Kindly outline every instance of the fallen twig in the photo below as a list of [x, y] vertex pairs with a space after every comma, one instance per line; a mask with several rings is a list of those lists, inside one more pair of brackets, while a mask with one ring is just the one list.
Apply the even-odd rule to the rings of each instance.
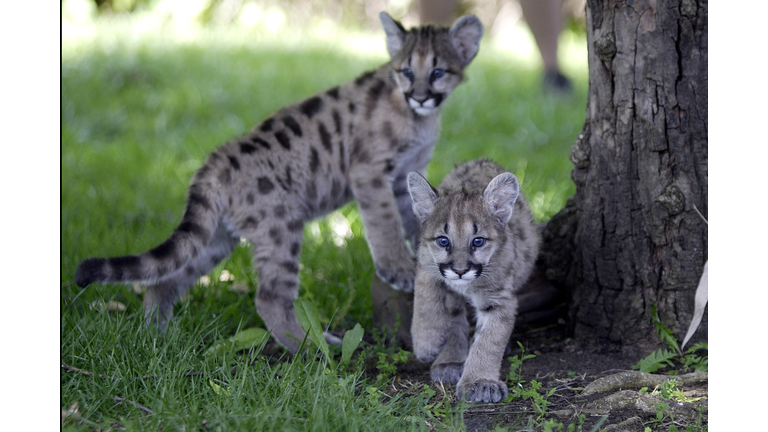
[[[61, 368], [69, 372], [74, 372], [82, 374], [88, 376], [93, 376], [97, 375], [91, 372], [86, 370], [71, 366], [61, 363]], [[210, 372], [198, 372], [194, 371], [192, 372], [185, 372], [182, 376], [188, 377], [192, 377], [202, 375], [206, 375]], [[142, 379], [157, 379], [161, 376], [154, 374], [146, 375], [139, 377], [132, 378], [131, 381]], [[124, 378], [106, 375], [99, 374], [98, 375], [101, 378], [107, 379], [118, 380], [123, 379]]]
[[123, 402], [127, 402], [133, 406], [151, 415], [155, 414], [152, 410], [131, 400], [122, 398], [117, 396], [113, 396], [112, 399], [118, 402], [118, 404]]
[[[64, 370], [71, 372], [75, 372], [88, 376], [92, 376], [96, 375], [92, 372], [82, 369], [67, 365], [62, 363], [61, 366]], [[106, 375], [98, 374], [98, 376], [102, 378], [115, 380], [119, 380], [121, 378]]]

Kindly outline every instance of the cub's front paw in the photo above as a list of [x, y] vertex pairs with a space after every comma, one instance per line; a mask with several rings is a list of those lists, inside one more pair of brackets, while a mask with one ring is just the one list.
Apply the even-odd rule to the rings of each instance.
[[457, 389], [457, 397], [470, 402], [497, 403], [508, 396], [508, 388], [503, 382], [492, 380], [481, 379], [477, 381], [469, 383], [460, 383]]
[[430, 372], [432, 380], [436, 382], [450, 383], [454, 383], [459, 381], [463, 372], [464, 367], [464, 363], [453, 362], [449, 363], [434, 364], [431, 368]]
[[407, 262], [383, 263], [375, 263], [377, 276], [382, 280], [397, 290], [401, 290], [405, 292], [410, 292], [413, 290], [416, 271], [416, 266], [410, 258]]

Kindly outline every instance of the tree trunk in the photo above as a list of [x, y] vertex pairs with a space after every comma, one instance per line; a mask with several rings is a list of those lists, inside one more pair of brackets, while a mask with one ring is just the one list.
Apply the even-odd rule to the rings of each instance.
[[[544, 258], [548, 265], [547, 277], [568, 287], [572, 294], [569, 310], [570, 325], [576, 338], [602, 338], [626, 344], [657, 343], [651, 318], [651, 305], [657, 304], [660, 319], [681, 341], [693, 316], [695, 291], [707, 257], [707, 227], [693, 207], [708, 215], [707, 84], [707, 0], [588, 0], [586, 9], [589, 62], [589, 93], [585, 126], [571, 152], [577, 193], [565, 209], [553, 218], [545, 231]], [[707, 314], [693, 340], [707, 338]]]

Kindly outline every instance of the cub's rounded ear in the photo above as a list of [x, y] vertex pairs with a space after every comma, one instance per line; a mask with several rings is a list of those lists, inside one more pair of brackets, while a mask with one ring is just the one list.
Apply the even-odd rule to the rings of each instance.
[[512, 217], [514, 209], [514, 204], [519, 195], [519, 182], [513, 173], [502, 173], [497, 176], [488, 184], [483, 193], [483, 198], [488, 208], [500, 224], [506, 225]]
[[474, 15], [464, 15], [455, 21], [449, 31], [449, 39], [460, 58], [462, 62], [462, 66], [468, 65], [476, 55], [479, 49], [479, 43], [483, 34], [483, 26], [480, 20]]
[[402, 47], [405, 37], [405, 29], [399, 22], [394, 20], [390, 15], [385, 12], [380, 12], [379, 17], [386, 34], [386, 41], [387, 49], [391, 57], [393, 58], [398, 54]]
[[413, 170], [407, 177], [407, 187], [412, 200], [412, 208], [414, 213], [418, 220], [422, 223], [431, 215], [434, 209], [434, 205], [438, 198], [437, 192], [428, 182], [423, 176]]

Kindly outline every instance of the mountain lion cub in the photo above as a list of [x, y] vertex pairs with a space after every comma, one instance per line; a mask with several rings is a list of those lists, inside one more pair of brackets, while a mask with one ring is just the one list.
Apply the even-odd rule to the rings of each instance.
[[[305, 335], [292, 307], [298, 293], [299, 258], [305, 222], [338, 208], [356, 198], [378, 276], [398, 290], [412, 290], [416, 267], [405, 242], [407, 236], [415, 244], [418, 232], [405, 182], [408, 171], [422, 172], [430, 159], [439, 129], [439, 111], [444, 101], [464, 78], [463, 71], [477, 53], [484, 27], [476, 16], [466, 14], [448, 28], [424, 26], [407, 30], [383, 11], [379, 16], [386, 34], [386, 45], [392, 61], [357, 78], [278, 111], [242, 137], [230, 141], [209, 155], [190, 183], [185, 211], [178, 227], [164, 243], [140, 255], [86, 259], [77, 267], [75, 281], [81, 288], [93, 282], [139, 281], [148, 286], [144, 301], [146, 320], [164, 328], [172, 314], [173, 303], [200, 278], [231, 253], [242, 237], [254, 245], [253, 265], [258, 271], [257, 311], [278, 343], [295, 353]], [[340, 342], [336, 337], [325, 335], [330, 342]]]
[[[457, 395], [471, 402], [497, 402], [508, 396], [508, 388], [499, 379], [502, 357], [514, 326], [518, 304], [515, 292], [529, 279], [538, 254], [539, 240], [538, 231], [525, 198], [520, 193], [517, 177], [490, 161], [481, 159], [459, 165], [447, 175], [437, 191], [418, 173], [410, 173], [407, 179], [414, 212], [421, 225], [412, 327], [414, 353], [420, 361], [432, 361], [431, 376], [434, 381], [457, 382]], [[477, 321], [472, 348], [468, 347], [468, 324], [465, 306], [467, 300], [475, 308]]]

